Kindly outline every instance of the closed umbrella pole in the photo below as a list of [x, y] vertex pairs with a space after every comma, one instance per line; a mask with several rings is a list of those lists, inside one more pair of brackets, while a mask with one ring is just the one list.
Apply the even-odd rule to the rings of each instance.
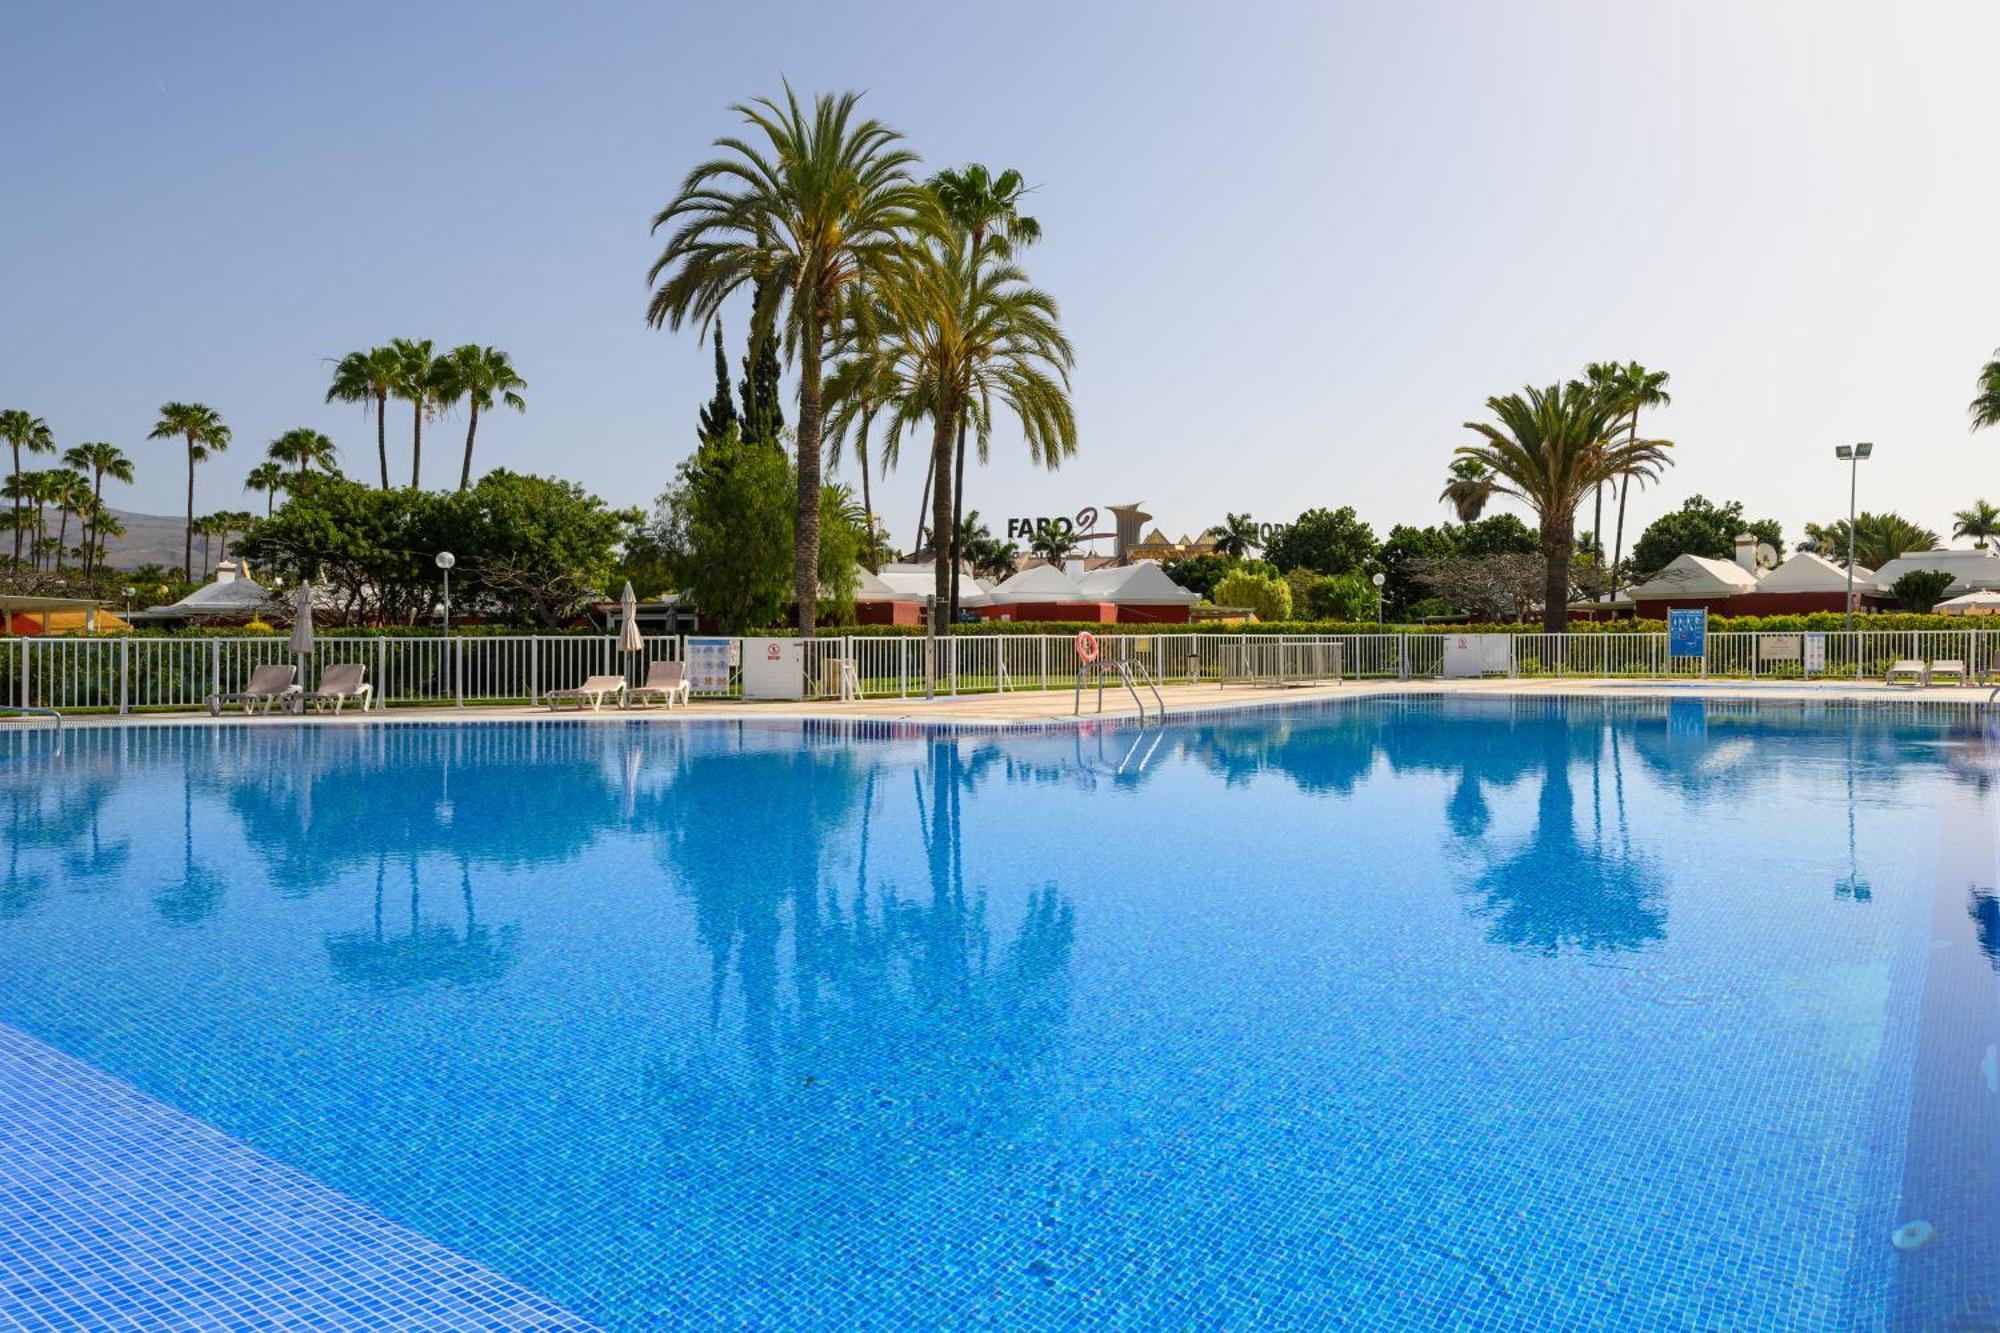
[[301, 659], [301, 668], [303, 671], [303, 659], [311, 655], [314, 649], [314, 636], [312, 591], [309, 584], [303, 583], [298, 587], [294, 623], [289, 643], [291, 654]]
[[643, 641], [637, 621], [637, 600], [631, 585], [629, 581], [624, 584], [620, 601], [621, 622], [617, 644], [620, 653], [636, 653], [643, 650]]

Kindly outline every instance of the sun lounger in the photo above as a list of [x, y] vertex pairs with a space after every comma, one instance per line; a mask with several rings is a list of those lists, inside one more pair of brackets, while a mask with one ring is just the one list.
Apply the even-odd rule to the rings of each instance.
[[246, 715], [260, 710], [267, 712], [279, 704], [287, 702], [299, 693], [300, 687], [295, 681], [296, 667], [292, 664], [263, 665], [255, 668], [243, 690], [232, 693], [211, 695], [207, 701], [211, 714], [219, 716], [226, 705], [233, 702], [240, 704]]
[[1915, 659], [1899, 659], [1890, 667], [1885, 678], [1885, 684], [1895, 684], [1899, 676], [1911, 677], [1906, 683], [1922, 686], [1926, 681], [1926, 669], [1923, 662]]
[[331, 702], [335, 714], [339, 713], [346, 702], [357, 702], [362, 711], [368, 711], [373, 689], [365, 680], [365, 664], [339, 664], [329, 666], [323, 670], [318, 688], [298, 696], [293, 702], [294, 711], [302, 712], [309, 706], [322, 706]]
[[1968, 683], [1968, 675], [1964, 661], [1957, 659], [1937, 659], [1930, 663], [1927, 683], [1934, 684], [1940, 683], [1939, 676], [1950, 676], [1955, 678], [1955, 683], [1962, 686]]
[[642, 701], [664, 701], [670, 710], [677, 698], [683, 705], [691, 700], [691, 682], [686, 676], [684, 663], [677, 661], [654, 661], [649, 665], [647, 677], [643, 685], [626, 690], [624, 705], [629, 708]]
[[621, 699], [627, 687], [623, 675], [593, 675], [578, 687], [547, 691], [545, 697], [551, 711], [556, 711], [562, 701], [574, 702], [579, 710], [587, 703], [593, 711], [600, 709], [605, 698], [612, 697]]

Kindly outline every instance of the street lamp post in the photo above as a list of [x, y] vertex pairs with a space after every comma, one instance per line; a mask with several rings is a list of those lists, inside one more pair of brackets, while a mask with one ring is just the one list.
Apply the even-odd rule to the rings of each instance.
[[1371, 581], [1376, 591], [1377, 601], [1377, 623], [1379, 628], [1383, 623], [1383, 589], [1386, 582], [1385, 574], [1378, 572], [1372, 575]]
[[452, 553], [446, 551], [437, 553], [434, 564], [443, 572], [443, 631], [449, 634], [450, 598], [450, 572], [455, 565], [455, 558]]
[[1850, 504], [1846, 578], [1845, 631], [1853, 632], [1854, 610], [1854, 573], [1856, 553], [1856, 501], [1858, 490], [1858, 462], [1871, 457], [1873, 445], [1869, 441], [1853, 444], [1836, 446], [1836, 459], [1850, 462]]

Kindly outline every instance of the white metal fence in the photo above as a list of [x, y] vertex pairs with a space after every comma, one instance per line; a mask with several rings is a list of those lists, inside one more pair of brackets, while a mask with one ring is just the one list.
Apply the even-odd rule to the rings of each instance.
[[[1666, 634], [1653, 633], [1518, 634], [1507, 636], [1513, 675], [1623, 678], [1880, 679], [1895, 661], [1960, 661], [1972, 682], [2000, 677], [2000, 629], [1828, 632], [1710, 632], [1702, 657], [1671, 657]], [[687, 658], [685, 638], [649, 637], [641, 654], [620, 654], [610, 636], [494, 635], [470, 637], [320, 637], [300, 677], [310, 688], [330, 664], [361, 663], [381, 705], [534, 703], [593, 674], [623, 673], [636, 685], [653, 661]], [[111, 711], [200, 708], [210, 696], [242, 689], [255, 667], [292, 660], [284, 637], [274, 635], [206, 638], [78, 637], [0, 638], [0, 705]], [[1074, 640], [1066, 635], [993, 634], [939, 637], [823, 636], [804, 643], [802, 690], [810, 698], [902, 698], [1072, 687], [1078, 666]], [[1098, 634], [1100, 661], [1135, 663], [1159, 683], [1282, 683], [1339, 678], [1422, 679], [1444, 673], [1448, 635], [1391, 633], [1317, 636], [1166, 632]], [[734, 672], [726, 690], [706, 690], [712, 696], [742, 692]]]

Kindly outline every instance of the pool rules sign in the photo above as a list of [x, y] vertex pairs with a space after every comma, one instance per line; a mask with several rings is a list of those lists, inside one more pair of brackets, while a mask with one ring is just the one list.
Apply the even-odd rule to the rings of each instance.
[[1707, 612], [1705, 608], [1690, 609], [1668, 609], [1668, 624], [1669, 655], [1673, 658], [1704, 658]]

